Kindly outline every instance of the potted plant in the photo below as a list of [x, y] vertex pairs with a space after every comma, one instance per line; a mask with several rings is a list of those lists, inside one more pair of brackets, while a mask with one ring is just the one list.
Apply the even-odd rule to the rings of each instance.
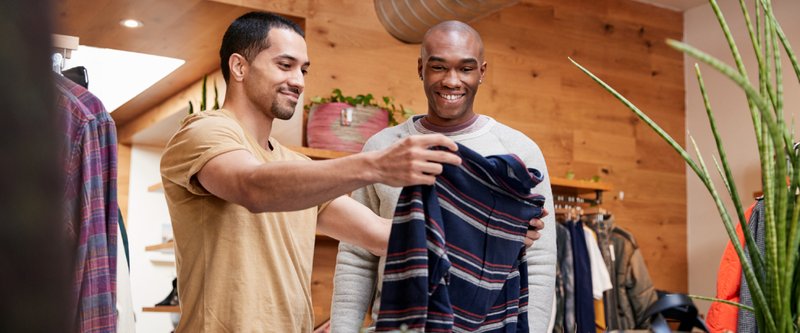
[[[207, 76], [209, 75], [204, 75], [202, 84], [201, 97], [199, 104], [199, 111], [206, 111], [207, 109], [206, 97], [207, 91]], [[214, 104], [211, 110], [217, 110], [220, 108], [219, 101], [219, 95], [217, 86], [215, 81], [214, 84]], [[193, 103], [189, 100], [189, 107], [188, 114], [194, 114], [194, 108]]]
[[781, 52], [788, 56], [796, 76], [800, 81], [800, 66], [786, 36], [774, 15], [771, 0], [756, 0], [754, 21], [744, 1], [739, 2], [758, 65], [758, 85], [752, 85], [738, 48], [716, 1], [710, 0], [711, 6], [724, 33], [736, 64], [735, 68], [689, 45], [673, 40], [666, 41], [670, 46], [691, 56], [710, 66], [726, 76], [742, 89], [746, 95], [759, 150], [765, 211], [765, 248], [761, 253], [745, 221], [741, 201], [713, 115], [699, 67], [695, 64], [695, 71], [721, 164], [714, 160], [727, 192], [735, 207], [736, 213], [744, 232], [747, 254], [735, 233], [731, 216], [712, 180], [711, 175], [693, 138], [689, 138], [697, 155], [695, 159], [662, 129], [631, 102], [588, 70], [570, 58], [573, 63], [623, 103], [654, 130], [678, 152], [703, 183], [713, 198], [729, 237], [741, 262], [745, 278], [753, 297], [753, 306], [724, 302], [755, 313], [758, 332], [800, 332], [800, 275], [798, 269], [800, 242], [800, 154], [793, 146], [795, 140], [791, 126], [785, 120], [783, 113], [783, 101], [784, 89], [781, 75], [774, 75], [781, 72]]
[[401, 105], [396, 106], [391, 97], [382, 97], [383, 104], [379, 104], [372, 94], [349, 96], [343, 95], [339, 88], [333, 90], [330, 96], [326, 97], [314, 96], [304, 107], [307, 114], [306, 137], [308, 146], [314, 148], [353, 152], [359, 152], [368, 138], [384, 128], [395, 125], [414, 114], [412, 110]]

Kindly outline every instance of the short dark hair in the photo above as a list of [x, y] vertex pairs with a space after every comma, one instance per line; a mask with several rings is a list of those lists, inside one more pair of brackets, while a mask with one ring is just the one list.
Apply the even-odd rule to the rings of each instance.
[[272, 13], [256, 11], [245, 14], [236, 19], [228, 28], [223, 37], [220, 49], [220, 61], [221, 69], [225, 82], [228, 83], [230, 75], [230, 70], [228, 64], [229, 59], [232, 54], [238, 53], [245, 57], [248, 61], [252, 61], [261, 51], [270, 47], [270, 44], [267, 38], [270, 30], [274, 28], [289, 29], [294, 31], [302, 37], [305, 38], [304, 32], [296, 23], [281, 16]]

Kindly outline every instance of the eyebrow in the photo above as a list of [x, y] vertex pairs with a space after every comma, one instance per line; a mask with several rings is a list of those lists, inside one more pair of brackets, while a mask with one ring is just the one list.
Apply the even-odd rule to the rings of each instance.
[[[286, 54], [281, 54], [277, 56], [272, 59], [286, 59], [294, 62], [298, 62], [298, 60], [296, 57]], [[307, 67], [310, 66], [310, 62], [309, 61], [305, 61], [307, 62], [303, 63], [303, 66]]]
[[[464, 58], [459, 61], [459, 63], [468, 63], [477, 64], [478, 60], [474, 58]], [[435, 56], [430, 56], [427, 61], [444, 62], [448, 62], [443, 58]]]

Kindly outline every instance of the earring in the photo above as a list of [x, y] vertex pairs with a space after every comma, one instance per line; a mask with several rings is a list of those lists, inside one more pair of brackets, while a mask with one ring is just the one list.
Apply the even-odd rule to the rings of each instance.
[[479, 79], [479, 84], [483, 83], [482, 82], [482, 79]]

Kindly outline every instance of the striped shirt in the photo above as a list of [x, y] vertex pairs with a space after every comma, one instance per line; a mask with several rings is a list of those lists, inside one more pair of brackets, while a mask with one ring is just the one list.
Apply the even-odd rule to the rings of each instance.
[[531, 193], [531, 189], [542, 180], [542, 174], [534, 169], [528, 169], [514, 154], [484, 157], [459, 144], [458, 153], [464, 162], [459, 166], [445, 165], [434, 186], [413, 186], [404, 188], [399, 199], [393, 222], [384, 274], [380, 309], [375, 331], [395, 330], [404, 324], [409, 328], [429, 332], [528, 332], [527, 311], [527, 266], [525, 262], [524, 240], [530, 218], [541, 217], [545, 197]]
[[58, 75], [55, 80], [59, 94], [57, 104], [62, 121], [64, 140], [63, 154], [65, 177], [65, 227], [69, 242], [75, 249], [73, 296], [73, 328], [66, 331], [91, 332], [116, 332], [116, 287], [118, 208], [116, 187], [117, 181], [117, 147], [116, 128], [113, 120], [100, 101], [84, 88]]

